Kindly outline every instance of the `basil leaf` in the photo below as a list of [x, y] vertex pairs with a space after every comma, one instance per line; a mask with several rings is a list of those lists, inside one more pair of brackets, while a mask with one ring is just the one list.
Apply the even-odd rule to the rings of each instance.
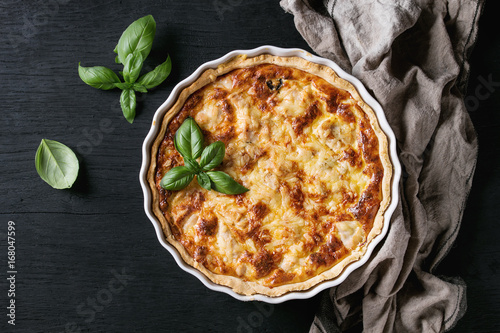
[[134, 117], [135, 119], [136, 109], [136, 98], [134, 90], [130, 89], [126, 89], [122, 91], [120, 98], [120, 103], [123, 114], [126, 119], [129, 123], [133, 123]]
[[227, 174], [221, 171], [208, 171], [206, 174], [209, 176], [212, 182], [212, 189], [225, 194], [240, 194], [249, 191], [249, 190], [237, 182]]
[[132, 87], [134, 90], [142, 93], [147, 93], [148, 91], [143, 85], [136, 83], [134, 83]]
[[152, 15], [148, 15], [137, 20], [130, 24], [122, 34], [114, 51], [114, 52], [118, 54], [118, 61], [124, 65], [129, 54], [131, 54], [136, 50], [141, 53], [143, 59], [146, 59], [150, 52], [155, 34], [156, 30], [156, 23]]
[[123, 75], [125, 82], [130, 83], [134, 83], [138, 78], [143, 65], [144, 60], [140, 52], [136, 50], [132, 53], [128, 55], [126, 59], [124, 64]]
[[79, 62], [78, 68], [78, 72], [81, 79], [87, 84], [93, 87], [98, 89], [107, 90], [115, 88], [115, 84], [119, 83], [121, 82], [118, 76], [110, 69], [102, 66], [86, 67], [81, 66]]
[[169, 75], [171, 71], [172, 66], [170, 56], [168, 56], [167, 60], [163, 63], [159, 65], [153, 70], [145, 74], [139, 78], [138, 82], [144, 86], [148, 89], [154, 88], [163, 82]]
[[206, 173], [202, 172], [201, 171], [198, 175], [197, 173], [197, 180], [200, 186], [207, 190], [211, 190], [211, 182], [209, 177]]
[[161, 187], [167, 190], [180, 190], [188, 186], [194, 177], [194, 173], [185, 166], [179, 166], [173, 168], [166, 173], [162, 179], [160, 183]]
[[184, 159], [184, 165], [194, 173], [196, 174], [200, 172], [201, 172], [201, 168], [197, 161], [193, 159], [187, 157], [185, 158]]
[[70, 188], [76, 180], [79, 169], [79, 163], [77, 157], [71, 149], [62, 143], [55, 141], [46, 139], [42, 139], [35, 156], [35, 164], [37, 172], [42, 179], [54, 188], [61, 189]]
[[225, 146], [222, 141], [218, 141], [211, 144], [204, 149], [201, 156], [200, 161], [200, 165], [202, 170], [206, 171], [210, 170], [219, 165], [222, 161], [225, 155]]
[[203, 149], [203, 135], [199, 127], [193, 118], [187, 117], [177, 131], [175, 135], [174, 142], [175, 147], [180, 154], [185, 158], [190, 158], [194, 159], [199, 158], [201, 154]]

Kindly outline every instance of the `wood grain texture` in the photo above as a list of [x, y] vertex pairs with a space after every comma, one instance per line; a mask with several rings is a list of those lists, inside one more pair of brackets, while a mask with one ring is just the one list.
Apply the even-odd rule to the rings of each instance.
[[[240, 302], [226, 295], [208, 290], [195, 278], [181, 270], [158, 242], [152, 226], [143, 210], [143, 198], [138, 179], [141, 157], [141, 145], [149, 129], [154, 112], [168, 96], [175, 84], [192, 73], [202, 63], [217, 58], [234, 49], [247, 49], [266, 44], [310, 50], [295, 28], [292, 16], [284, 12], [276, 1], [215, 0], [211, 1], [79, 1], [69, 0], [35, 1], [2, 0], [0, 4], [0, 89], [2, 98], [0, 128], [0, 307], [0, 332], [307, 332], [321, 296], [272, 306], [256, 302]], [[468, 284], [468, 311], [453, 332], [500, 332], [500, 272], [499, 268], [500, 232], [496, 225], [500, 210], [498, 203], [500, 183], [500, 123], [499, 114], [500, 98], [497, 85], [487, 98], [478, 99], [478, 107], [470, 110], [480, 141], [480, 151], [476, 175], [457, 244], [438, 269], [439, 274], [462, 277]], [[134, 20], [147, 14], [153, 14], [157, 23], [157, 33], [151, 54], [146, 61], [145, 70], [152, 69], [170, 54], [173, 64], [172, 74], [163, 84], [140, 99], [136, 120], [130, 126], [123, 117], [119, 105], [119, 91], [100, 91], [85, 85], [76, 74], [78, 61], [84, 66], [103, 65], [118, 71], [112, 51], [122, 31]], [[53, 190], [38, 177], [34, 165], [35, 150], [43, 137], [63, 142], [76, 152], [81, 162], [80, 174], [74, 187], [68, 190]], [[474, 97], [478, 86], [490, 75], [495, 82], [500, 82], [499, 37], [487, 32], [496, 30], [494, 12], [487, 6], [480, 24], [480, 36], [472, 57], [469, 95]], [[7, 326], [5, 315], [7, 285], [6, 280], [6, 230], [9, 219], [16, 222], [17, 260], [16, 327]]]

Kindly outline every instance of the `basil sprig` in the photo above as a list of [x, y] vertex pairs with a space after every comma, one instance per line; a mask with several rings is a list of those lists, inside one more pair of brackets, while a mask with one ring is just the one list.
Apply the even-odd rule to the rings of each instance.
[[[201, 130], [193, 118], [187, 117], [177, 131], [174, 137], [174, 146], [184, 159], [184, 166], [174, 167], [165, 174], [160, 183], [161, 187], [167, 190], [180, 190], [188, 186], [194, 178], [195, 175], [200, 186], [208, 190], [214, 190], [226, 194], [241, 194], [249, 190], [237, 182], [226, 173], [219, 171], [208, 171], [220, 165], [225, 155], [225, 146], [223, 142], [219, 141], [213, 143], [204, 148], [204, 139]], [[199, 162], [196, 160], [200, 158]]]
[[136, 92], [147, 93], [148, 89], [152, 89], [160, 84], [169, 76], [171, 69], [171, 61], [169, 55], [165, 62], [159, 65], [153, 70], [141, 76], [140, 75], [145, 59], [150, 53], [156, 30], [156, 23], [152, 15], [148, 15], [137, 20], [130, 24], [122, 34], [114, 51], [117, 55], [114, 62], [123, 64], [123, 71], [119, 73], [123, 76], [123, 83], [120, 79], [111, 69], [102, 66], [84, 67], [78, 64], [78, 72], [81, 79], [87, 84], [98, 89], [106, 90], [117, 88], [122, 90], [120, 101], [121, 108], [124, 116], [129, 123], [132, 123], [136, 114]]

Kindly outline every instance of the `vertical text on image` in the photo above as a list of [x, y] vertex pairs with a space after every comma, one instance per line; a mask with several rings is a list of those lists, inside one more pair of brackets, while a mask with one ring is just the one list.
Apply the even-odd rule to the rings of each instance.
[[7, 292], [8, 300], [7, 312], [8, 322], [9, 325], [15, 325], [16, 315], [16, 276], [17, 272], [16, 265], [16, 230], [14, 221], [8, 221], [7, 226], [7, 267], [6, 274], [7, 272], [8, 290]]

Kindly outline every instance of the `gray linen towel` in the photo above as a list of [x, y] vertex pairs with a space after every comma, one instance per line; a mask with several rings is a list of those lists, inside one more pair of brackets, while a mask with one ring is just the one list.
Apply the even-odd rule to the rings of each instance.
[[449, 251], [458, 233], [477, 158], [477, 138], [463, 101], [469, 70], [467, 59], [477, 36], [477, 24], [483, 5], [483, 0], [324, 0], [281, 0], [281, 7], [294, 16], [296, 27], [312, 48], [320, 55], [332, 60], [361, 80], [380, 103], [396, 136], [399, 157], [404, 169], [399, 196], [399, 205], [392, 218], [388, 234], [365, 265], [355, 271], [341, 285], [324, 292], [321, 306], [309, 332], [338, 332], [354, 327], [362, 322], [364, 332], [440, 332], [449, 330], [464, 314], [466, 307], [465, 283], [460, 279], [434, 276], [433, 272], [438, 264]]

